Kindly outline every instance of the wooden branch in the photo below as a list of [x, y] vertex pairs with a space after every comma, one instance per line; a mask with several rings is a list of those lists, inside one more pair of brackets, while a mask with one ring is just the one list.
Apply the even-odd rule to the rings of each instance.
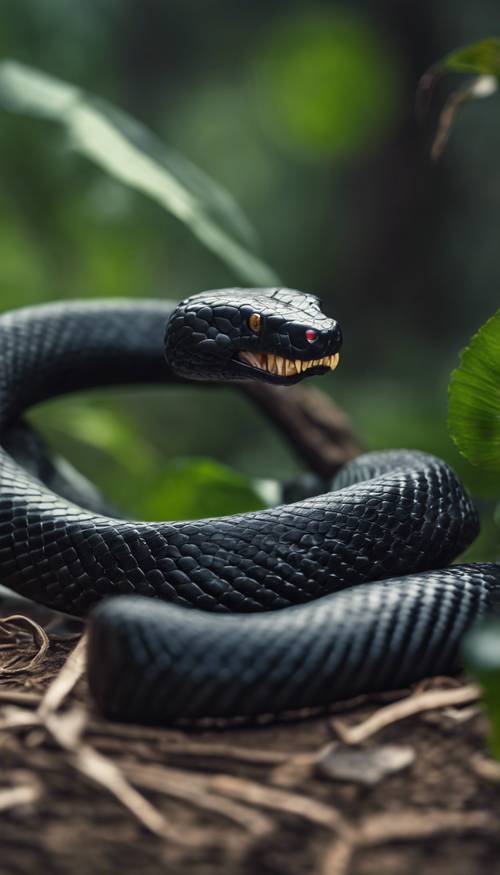
[[274, 424], [282, 434], [295, 452], [313, 472], [325, 479], [331, 478], [343, 465], [361, 452], [361, 448], [348, 417], [325, 393], [315, 388], [305, 388], [298, 386], [287, 388], [275, 386], [269, 384], [249, 381], [241, 384], [241, 389]]

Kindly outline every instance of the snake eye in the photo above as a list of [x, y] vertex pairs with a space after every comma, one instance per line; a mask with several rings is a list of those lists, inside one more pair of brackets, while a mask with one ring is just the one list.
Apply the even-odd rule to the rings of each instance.
[[252, 313], [248, 320], [248, 324], [253, 333], [257, 333], [260, 331], [261, 323], [261, 316], [257, 313]]

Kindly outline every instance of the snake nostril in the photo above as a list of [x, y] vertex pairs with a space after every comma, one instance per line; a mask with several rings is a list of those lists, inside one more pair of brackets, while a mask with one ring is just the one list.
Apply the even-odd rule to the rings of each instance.
[[316, 340], [318, 336], [318, 332], [316, 330], [312, 329], [307, 329], [305, 332], [305, 336], [308, 342], [312, 343]]

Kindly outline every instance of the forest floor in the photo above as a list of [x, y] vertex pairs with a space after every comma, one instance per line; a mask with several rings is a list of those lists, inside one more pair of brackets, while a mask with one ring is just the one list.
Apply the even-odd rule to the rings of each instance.
[[192, 873], [196, 875], [401, 875], [467, 875], [500, 873], [500, 767], [487, 757], [487, 725], [478, 705], [478, 690], [462, 678], [436, 678], [411, 690], [344, 703], [331, 714], [281, 724], [191, 731], [146, 728], [109, 723], [97, 715], [88, 696], [84, 674], [84, 643], [75, 624], [62, 630], [37, 618], [0, 621], [0, 875], [36, 875], [40, 872], [77, 875]]

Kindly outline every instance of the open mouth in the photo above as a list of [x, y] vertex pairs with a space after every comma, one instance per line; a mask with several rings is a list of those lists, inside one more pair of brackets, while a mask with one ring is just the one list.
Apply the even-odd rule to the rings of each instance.
[[333, 370], [337, 367], [339, 360], [339, 353], [313, 360], [289, 359], [279, 355], [275, 355], [271, 353], [261, 353], [257, 352], [241, 351], [239, 355], [240, 360], [253, 367], [278, 376], [292, 376], [299, 375], [312, 368], [319, 367], [327, 368]]

